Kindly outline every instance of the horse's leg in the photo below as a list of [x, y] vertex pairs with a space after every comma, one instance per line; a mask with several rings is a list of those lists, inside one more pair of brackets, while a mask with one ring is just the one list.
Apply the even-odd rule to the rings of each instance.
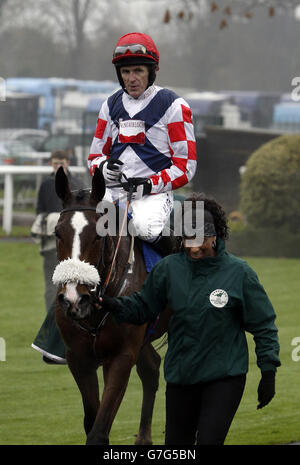
[[156, 393], [159, 385], [159, 371], [161, 360], [161, 358], [152, 346], [151, 344], [146, 344], [142, 349], [140, 353], [136, 364], [137, 372], [141, 380], [143, 389], [143, 396], [141, 416], [139, 430], [135, 444], [138, 445], [152, 445], [151, 428], [153, 411]]
[[131, 370], [135, 362], [134, 357], [128, 354], [121, 354], [109, 362], [103, 363], [104, 384], [104, 388], [99, 409], [92, 429], [88, 435], [86, 444], [103, 445], [109, 444], [109, 437], [110, 429], [123, 397], [127, 386]]
[[81, 393], [84, 410], [84, 428], [87, 435], [91, 431], [99, 408], [99, 388], [96, 367], [92, 366], [88, 366], [87, 362], [80, 362], [78, 358], [67, 352], [67, 359], [69, 368], [76, 382]]

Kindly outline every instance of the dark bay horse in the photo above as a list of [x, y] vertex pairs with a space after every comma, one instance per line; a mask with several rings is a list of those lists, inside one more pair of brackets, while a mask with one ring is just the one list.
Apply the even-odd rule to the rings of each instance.
[[[102, 236], [97, 235], [96, 224], [100, 217], [97, 206], [102, 200], [105, 193], [105, 183], [101, 172], [97, 168], [93, 177], [91, 192], [84, 191], [70, 192], [68, 180], [62, 168], [56, 173], [56, 192], [63, 202], [63, 208], [56, 229], [58, 264], [53, 277], [58, 287], [56, 310], [56, 321], [66, 346], [66, 360], [81, 393], [84, 410], [84, 426], [87, 436], [87, 444], [108, 444], [110, 430], [126, 389], [132, 367], [136, 364], [138, 374], [142, 382], [143, 398], [139, 430], [135, 444], [152, 444], [151, 435], [151, 425], [153, 408], [159, 381], [159, 369], [161, 358], [150, 343], [143, 343], [145, 337], [146, 325], [117, 324], [112, 315], [104, 315], [95, 304], [97, 299], [96, 290], [104, 283], [109, 272], [111, 276], [106, 289], [106, 295], [127, 295], [139, 289], [146, 277], [143, 255], [136, 242], [133, 251], [133, 260], [128, 273], [125, 272], [130, 254], [131, 236], [122, 236], [114, 267], [110, 269], [118, 238], [110, 235]], [[100, 402], [97, 371], [100, 364], [103, 368], [104, 387]], [[158, 336], [164, 331], [158, 328]], [[118, 290], [123, 279], [122, 290]]]

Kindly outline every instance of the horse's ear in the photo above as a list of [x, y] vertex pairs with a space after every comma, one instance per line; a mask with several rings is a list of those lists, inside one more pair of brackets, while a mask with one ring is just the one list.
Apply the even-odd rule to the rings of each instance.
[[67, 198], [71, 196], [71, 192], [70, 190], [68, 178], [64, 171], [63, 167], [60, 167], [57, 171], [55, 177], [55, 187], [56, 193], [60, 199], [64, 202], [68, 199]]
[[103, 199], [105, 192], [106, 187], [105, 186], [105, 181], [102, 172], [99, 168], [95, 168], [94, 174], [92, 180], [92, 187], [91, 196], [90, 194], [91, 199], [97, 203], [101, 201]]

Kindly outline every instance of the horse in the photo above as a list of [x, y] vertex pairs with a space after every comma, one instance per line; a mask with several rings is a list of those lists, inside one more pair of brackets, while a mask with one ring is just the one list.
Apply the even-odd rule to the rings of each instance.
[[[146, 325], [118, 324], [111, 314], [104, 314], [97, 304], [103, 282], [108, 296], [128, 295], [140, 288], [147, 275], [142, 252], [137, 240], [133, 243], [129, 235], [98, 235], [97, 230], [97, 223], [104, 214], [100, 212], [106, 187], [102, 172], [97, 168], [92, 179], [92, 189], [71, 192], [64, 170], [60, 168], [57, 172], [55, 180], [56, 192], [62, 201], [63, 207], [55, 231], [57, 246], [58, 264], [54, 272], [53, 280], [58, 286], [55, 315], [56, 322], [66, 347], [66, 357], [67, 363], [81, 393], [84, 411], [84, 427], [86, 434], [86, 444], [108, 445], [111, 427], [126, 390], [132, 368], [136, 365], [137, 372], [142, 384], [143, 396], [139, 428], [135, 445], [152, 445], [151, 426], [154, 403], [159, 383], [159, 372], [161, 357], [146, 337]], [[101, 402], [99, 398], [99, 390], [97, 370], [102, 365], [104, 385]], [[165, 322], [163, 317], [157, 327], [157, 338], [164, 333]], [[129, 256], [133, 258], [129, 266]]]

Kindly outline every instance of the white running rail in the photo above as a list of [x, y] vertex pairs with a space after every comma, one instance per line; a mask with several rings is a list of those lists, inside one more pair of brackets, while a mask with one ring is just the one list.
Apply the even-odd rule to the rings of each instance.
[[[14, 176], [27, 174], [30, 175], [44, 175], [49, 174], [53, 171], [52, 167], [48, 166], [30, 166], [0, 165], [0, 176], [4, 176], [4, 188], [3, 211], [3, 216], [2, 227], [6, 233], [6, 234], [10, 234], [12, 228], [13, 210], [13, 191], [14, 193], [13, 184], [13, 180]], [[69, 169], [72, 173], [81, 173], [83, 174], [87, 172], [87, 168], [83, 166], [70, 166]]]

